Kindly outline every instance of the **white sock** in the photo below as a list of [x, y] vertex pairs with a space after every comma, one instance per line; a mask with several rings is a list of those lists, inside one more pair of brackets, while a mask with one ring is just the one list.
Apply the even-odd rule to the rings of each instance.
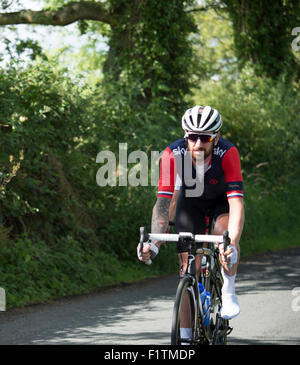
[[[192, 328], [180, 328], [180, 337], [183, 338], [187, 339], [191, 339], [192, 335]], [[183, 345], [191, 345], [188, 343], [183, 343], [185, 342], [181, 343]]]
[[236, 274], [232, 276], [227, 275], [223, 267], [222, 268], [222, 273], [224, 284], [223, 282], [222, 290], [222, 294], [235, 294], [235, 282]]
[[224, 281], [224, 283], [222, 289], [222, 300], [221, 317], [225, 319], [231, 319], [235, 317], [240, 313], [240, 309], [237, 297], [235, 294], [235, 282], [236, 274], [232, 276], [227, 275], [223, 267], [222, 268], [222, 274]]

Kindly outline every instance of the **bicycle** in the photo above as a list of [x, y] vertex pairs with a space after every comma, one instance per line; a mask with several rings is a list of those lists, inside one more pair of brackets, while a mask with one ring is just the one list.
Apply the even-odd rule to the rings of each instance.
[[[224, 231], [223, 235], [213, 235], [209, 234], [201, 235], [194, 235], [189, 232], [181, 232], [177, 234], [164, 233], [166, 234], [147, 233], [145, 227], [140, 227], [140, 236], [141, 252], [143, 249], [143, 243], [149, 240], [155, 240], [171, 242], [181, 242], [188, 246], [188, 265], [186, 271], [180, 279], [178, 285], [176, 293], [173, 311], [171, 334], [171, 345], [180, 345], [184, 344], [199, 345], [225, 345], [227, 342], [227, 336], [231, 333], [232, 329], [229, 325], [229, 321], [222, 318], [220, 314], [222, 303], [222, 298], [221, 291], [223, 283], [223, 278], [221, 272], [221, 265], [219, 261], [219, 254], [218, 243], [224, 243], [224, 252], [231, 241], [228, 235], [228, 231]], [[192, 328], [192, 338], [181, 338], [180, 333], [180, 322], [181, 308], [185, 306], [186, 316], [189, 316], [190, 329]], [[205, 266], [201, 271], [199, 279], [197, 278], [195, 264], [195, 259], [196, 255], [201, 255], [206, 258]], [[203, 299], [203, 292], [200, 296], [199, 287], [199, 282], [203, 285], [206, 293], [210, 293], [210, 299], [209, 304], [207, 297]], [[203, 243], [207, 243], [207, 247], [203, 247]]]

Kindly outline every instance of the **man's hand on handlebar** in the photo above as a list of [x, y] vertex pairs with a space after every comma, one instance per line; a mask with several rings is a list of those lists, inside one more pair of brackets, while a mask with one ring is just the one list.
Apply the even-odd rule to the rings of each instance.
[[229, 270], [233, 265], [237, 263], [238, 259], [238, 252], [235, 246], [234, 245], [230, 245], [228, 246], [226, 251], [224, 253], [224, 246], [223, 244], [219, 244], [220, 260], [222, 265], [224, 266], [225, 270], [229, 271]]
[[159, 252], [159, 249], [157, 245], [156, 245], [152, 242], [148, 241], [143, 244], [143, 251], [141, 254], [141, 243], [138, 244], [137, 249], [137, 255], [139, 260], [146, 263], [151, 263], [154, 258], [156, 257]]

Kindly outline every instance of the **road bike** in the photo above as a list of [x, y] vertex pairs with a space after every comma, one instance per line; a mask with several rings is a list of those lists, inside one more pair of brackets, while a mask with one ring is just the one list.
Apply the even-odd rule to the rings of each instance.
[[[228, 231], [224, 231], [223, 235], [214, 235], [210, 234], [200, 235], [195, 235], [189, 232], [181, 232], [177, 234], [165, 233], [167, 234], [147, 233], [145, 227], [140, 227], [140, 236], [141, 252], [146, 241], [154, 241], [179, 242], [187, 246], [188, 252], [188, 263], [186, 271], [181, 277], [178, 284], [174, 305], [173, 312], [171, 334], [171, 345], [181, 345], [185, 344], [196, 345], [225, 345], [227, 342], [227, 337], [232, 330], [229, 325], [229, 321], [222, 318], [220, 314], [222, 303], [222, 296], [221, 292], [223, 280], [219, 258], [219, 250], [218, 245], [223, 242], [225, 251], [230, 242]], [[184, 322], [188, 321], [192, 330], [192, 334], [190, 338], [184, 338], [180, 336], [181, 320], [183, 310], [185, 314]], [[197, 277], [196, 272], [195, 259], [197, 255], [201, 255], [203, 266], [199, 278]], [[202, 290], [200, 294], [199, 287], [199, 283]]]

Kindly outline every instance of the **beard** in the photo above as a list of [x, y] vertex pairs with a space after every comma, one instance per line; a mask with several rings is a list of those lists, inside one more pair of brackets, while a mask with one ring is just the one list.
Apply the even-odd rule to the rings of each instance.
[[[210, 143], [212, 144], [207, 148], [201, 148], [200, 146], [200, 148], [196, 150], [192, 150], [192, 157], [195, 162], [197, 157], [197, 156], [196, 152], [201, 151], [199, 152], [204, 152], [204, 160], [208, 159], [212, 154], [214, 146], [214, 143]], [[202, 161], [202, 158], [201, 159]]]

